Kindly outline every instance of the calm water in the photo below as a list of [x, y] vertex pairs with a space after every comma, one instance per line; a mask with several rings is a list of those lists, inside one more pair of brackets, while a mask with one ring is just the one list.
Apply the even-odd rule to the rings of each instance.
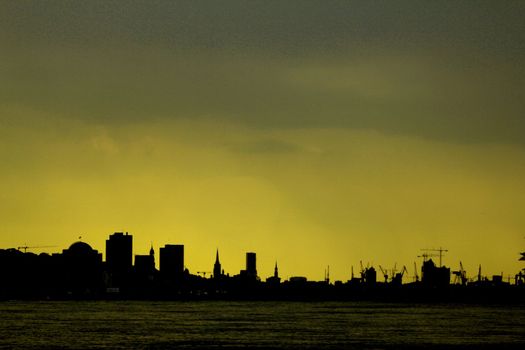
[[468, 347], [525, 348], [525, 307], [513, 307], [446, 305], [423, 306], [398, 304], [321, 302], [310, 303], [294, 302], [109, 302], [93, 301], [89, 302], [0, 302], [0, 348], [40, 349], [45, 348], [81, 348], [85, 349], [106, 348], [114, 349], [219, 348], [249, 347], [294, 349], [311, 348], [396, 348], [411, 347], [460, 348]]

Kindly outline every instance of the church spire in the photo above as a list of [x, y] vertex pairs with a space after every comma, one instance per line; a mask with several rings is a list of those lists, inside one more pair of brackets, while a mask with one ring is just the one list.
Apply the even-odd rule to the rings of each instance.
[[219, 259], [219, 255], [218, 250], [217, 248], [216, 255], [216, 259], [213, 270], [213, 277], [216, 279], [220, 278], [221, 274], [222, 276], [221, 269], [221, 265]]
[[277, 261], [275, 264], [274, 273], [274, 277], [277, 278], [278, 278], [278, 270]]

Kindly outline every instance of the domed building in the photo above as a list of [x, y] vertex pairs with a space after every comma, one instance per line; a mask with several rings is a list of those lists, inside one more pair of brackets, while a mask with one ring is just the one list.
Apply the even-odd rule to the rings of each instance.
[[85, 295], [88, 294], [94, 294], [103, 289], [104, 284], [103, 275], [102, 254], [94, 250], [89, 244], [79, 241], [72, 244], [69, 248], [64, 250], [60, 256], [63, 274], [63, 278], [64, 286], [69, 293]]
[[95, 251], [94, 250], [90, 245], [86, 243], [81, 241], [78, 241], [74, 243], [66, 250], [63, 251], [66, 252], [73, 254], [80, 255], [86, 255], [93, 254], [91, 253]]
[[62, 255], [73, 263], [78, 263], [84, 265], [98, 265], [102, 264], [102, 254], [95, 250], [88, 244], [81, 241], [77, 241], [71, 245], [68, 249], [63, 250]]

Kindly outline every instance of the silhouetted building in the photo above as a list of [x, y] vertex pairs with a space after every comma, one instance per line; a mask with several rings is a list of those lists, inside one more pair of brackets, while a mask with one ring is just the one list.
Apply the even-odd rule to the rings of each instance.
[[112, 234], [106, 242], [106, 261], [109, 268], [113, 270], [129, 270], [132, 265], [132, 235], [129, 235], [127, 231], [125, 234], [122, 232], [117, 232]]
[[46, 292], [49, 286], [56, 285], [56, 281], [52, 276], [56, 274], [56, 269], [52, 264], [50, 256], [43, 253], [39, 255], [32, 253], [24, 253], [16, 249], [12, 248], [5, 250], [0, 250], [0, 299], [4, 296], [14, 297], [17, 296], [26, 296], [37, 295]]
[[155, 270], [155, 265], [154, 250], [152, 246], [151, 248], [148, 255], [135, 255], [135, 271], [141, 274], [149, 274], [154, 272]]
[[135, 255], [135, 263], [134, 267], [135, 275], [135, 282], [142, 284], [149, 283], [153, 281], [157, 272], [155, 266], [154, 250], [152, 246], [148, 255]]
[[127, 284], [132, 268], [132, 236], [127, 233], [117, 232], [112, 234], [106, 242], [106, 266], [111, 279], [111, 286], [121, 286]]
[[428, 286], [437, 287], [446, 286], [450, 284], [450, 269], [443, 266], [438, 268], [433, 261], [430, 259], [423, 262], [422, 269], [422, 283]]
[[377, 273], [374, 267], [368, 267], [370, 268], [366, 268], [362, 273], [362, 281], [363, 283], [371, 285], [376, 284], [377, 280]]
[[256, 260], [256, 253], [252, 252], [248, 252], [247, 254], [246, 252], [246, 274], [251, 277], [257, 277]]
[[290, 277], [289, 282], [294, 284], [298, 284], [305, 283], [307, 282], [307, 278], [302, 276], [292, 276], [294, 277]]
[[400, 286], [402, 285], [403, 273], [396, 273], [392, 278], [391, 284], [393, 285]]
[[504, 283], [503, 280], [503, 276], [501, 275], [493, 275], [492, 278], [492, 284], [495, 285], [502, 285]]
[[[129, 260], [132, 249], [132, 235], [116, 232], [106, 241], [107, 263], [103, 263], [101, 254], [85, 242], [76, 242], [59, 254], [36, 254], [24, 251], [27, 247], [0, 250], [0, 300], [20, 299], [62, 299], [66, 298], [83, 299], [111, 298], [116, 296], [120, 299], [158, 299], [162, 300], [195, 298], [232, 299], [305, 300], [353, 300], [360, 297], [369, 300], [399, 299], [404, 301], [414, 298], [419, 301], [432, 300], [465, 301], [472, 296], [474, 301], [505, 302], [524, 304], [525, 269], [515, 275], [515, 287], [511, 286], [511, 282], [503, 280], [503, 274], [493, 276], [491, 280], [481, 275], [481, 265], [478, 270], [478, 282], [469, 283], [464, 287], [454, 286], [443, 288], [450, 284], [450, 268], [438, 266], [430, 259], [423, 262], [421, 283], [402, 284], [403, 274], [407, 272], [406, 268], [394, 275], [390, 283], [376, 283], [377, 274], [374, 267], [361, 267], [361, 278], [355, 278], [352, 267], [352, 280], [344, 284], [340, 281], [329, 284], [329, 269], [325, 271], [325, 281], [308, 281], [306, 277], [295, 276], [281, 283], [276, 261], [273, 275], [262, 284], [257, 274], [256, 253], [246, 252], [246, 267], [240, 274], [231, 277], [222, 271], [217, 248], [212, 278], [206, 279], [206, 272], [199, 272], [204, 276], [192, 275], [184, 267], [184, 245], [166, 245], [160, 249], [160, 274], [155, 267], [155, 253], [152, 246], [148, 255], [136, 255], [134, 267]], [[452, 272], [457, 276], [467, 279], [461, 263], [460, 270]], [[125, 284], [115, 284], [116, 276], [126, 276]]]
[[59, 262], [63, 269], [63, 279], [66, 288], [70, 293], [83, 295], [88, 294], [95, 294], [103, 289], [102, 261], [102, 254], [92, 248], [89, 244], [80, 241], [74, 243], [67, 249], [63, 250], [62, 254], [53, 255], [62, 261]]
[[238, 275], [240, 279], [244, 283], [251, 283], [259, 280], [258, 275], [257, 277], [256, 260], [256, 253], [252, 252], [247, 252], [246, 255], [246, 268], [243, 270], [241, 270], [239, 275]]
[[266, 282], [271, 285], [276, 285], [280, 284], [280, 281], [281, 279], [278, 274], [278, 270], [277, 261], [275, 264], [274, 271], [274, 275], [266, 279]]
[[521, 286], [525, 284], [525, 269], [522, 269], [524, 270], [518, 272], [515, 276], [515, 284]]
[[221, 265], [219, 259], [219, 255], [218, 250], [217, 248], [216, 256], [216, 260], [214, 264], [213, 273], [213, 278], [216, 279], [220, 278], [222, 275]]
[[183, 276], [184, 272], [184, 245], [164, 245], [166, 246], [160, 249], [160, 273], [164, 279], [173, 280], [179, 279]]

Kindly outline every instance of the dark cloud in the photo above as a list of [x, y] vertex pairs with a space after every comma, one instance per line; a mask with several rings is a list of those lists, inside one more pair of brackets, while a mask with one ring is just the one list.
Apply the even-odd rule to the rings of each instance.
[[95, 123], [121, 124], [137, 121], [185, 118], [202, 119], [210, 118], [257, 128], [324, 127], [361, 128], [463, 142], [504, 142], [523, 143], [521, 135], [525, 134], [524, 100], [525, 2], [465, 1], [459, 2], [371, 1], [227, 2], [205, 1], [111, 2], [13, 1], [0, 3], [0, 48], [4, 54], [0, 66], [3, 83], [0, 87], [0, 102], [5, 106], [16, 106]]
[[116, 2], [100, 1], [79, 2], [61, 1], [21, 1], [2, 2], [1, 18], [3, 38], [7, 40], [45, 44], [87, 46], [104, 44], [119, 45], [134, 43], [141, 45], [157, 45], [184, 50], [191, 48], [236, 50], [241, 49], [253, 49], [272, 52], [279, 51], [302, 53], [330, 49], [352, 48], [356, 45], [402, 45], [466, 45], [500, 49], [514, 49], [517, 53], [524, 48], [524, 25], [522, 20], [525, 9], [523, 1], [464, 1], [460, 2], [440, 1], [427, 2], [415, 1], [301, 1], [230, 1], [226, 2], [208, 1], [120, 1]]

